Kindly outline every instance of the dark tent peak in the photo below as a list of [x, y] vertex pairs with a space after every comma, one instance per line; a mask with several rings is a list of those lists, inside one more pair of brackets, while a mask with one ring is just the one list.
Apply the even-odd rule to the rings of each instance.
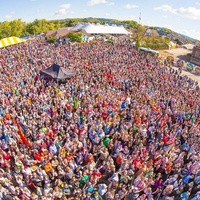
[[75, 71], [70, 70], [66, 69], [65, 68], [60, 66], [60, 65], [53, 63], [55, 64], [53, 64], [48, 68], [40, 70], [40, 74], [44, 76], [44, 77], [48, 77], [49, 79], [49, 77], [56, 80], [64, 80], [72, 77], [75, 76]]

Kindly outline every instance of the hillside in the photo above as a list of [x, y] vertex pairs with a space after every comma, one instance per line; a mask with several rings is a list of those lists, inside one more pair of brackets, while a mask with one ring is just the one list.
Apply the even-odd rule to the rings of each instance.
[[176, 41], [177, 40], [181, 42], [183, 44], [192, 43], [190, 44], [195, 44], [199, 41], [195, 39], [188, 36], [174, 31], [163, 27], [154, 27], [158, 32], [160, 36], [167, 36], [172, 40]]
[[[179, 33], [176, 32], [167, 28], [163, 27], [156, 27], [144, 26], [147, 28], [151, 28], [156, 29], [161, 37], [163, 36], [167, 36], [173, 41], [175, 41], [181, 44], [186, 44], [188, 43], [195, 44], [199, 41], [195, 39], [183, 34]], [[95, 18], [89, 17], [87, 18], [79, 19], [81, 23], [82, 22], [98, 22], [104, 24], [110, 24], [123, 25], [127, 28], [135, 28], [138, 24], [136, 21], [132, 20], [118, 20], [114, 19], [100, 18]], [[71, 19], [67, 19], [65, 20], [69, 20]]]

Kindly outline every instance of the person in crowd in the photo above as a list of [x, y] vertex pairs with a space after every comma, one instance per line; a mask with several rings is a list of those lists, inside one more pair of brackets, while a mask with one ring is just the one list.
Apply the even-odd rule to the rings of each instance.
[[[76, 44], [71, 43], [55, 45], [41, 39], [35, 39], [16, 45], [7, 47], [0, 50], [0, 187], [0, 199], [9, 199], [37, 200], [46, 199], [73, 199], [96, 200], [106, 199], [115, 200], [122, 199], [126, 200], [167, 199], [198, 199], [199, 195], [200, 143], [200, 92], [198, 83], [166, 66], [159, 58], [139, 52], [130, 45], [129, 39], [119, 37], [113, 44], [96, 39], [95, 42]], [[49, 67], [53, 62], [76, 72], [75, 76], [62, 83], [40, 76], [40, 70]]]

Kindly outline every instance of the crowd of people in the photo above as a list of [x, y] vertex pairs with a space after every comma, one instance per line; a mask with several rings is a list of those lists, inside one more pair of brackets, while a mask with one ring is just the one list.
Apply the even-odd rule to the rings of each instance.
[[[16, 45], [0, 49], [0, 183], [0, 199], [31, 200], [75, 199], [80, 200], [180, 200], [200, 200], [200, 91], [198, 83], [166, 65], [157, 57], [138, 52], [126, 38], [119, 38], [113, 43], [96, 40], [86, 44], [70, 43], [64, 43], [52, 44], [40, 38]], [[63, 83], [40, 76], [40, 70], [50, 66], [54, 63], [75, 71], [76, 75]]]

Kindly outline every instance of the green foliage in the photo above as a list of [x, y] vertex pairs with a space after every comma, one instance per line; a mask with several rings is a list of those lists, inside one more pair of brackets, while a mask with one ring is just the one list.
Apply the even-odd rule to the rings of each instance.
[[71, 27], [75, 26], [79, 21], [80, 23], [80, 19], [76, 18], [72, 19], [70, 19], [66, 20], [65, 25], [67, 27]]
[[55, 43], [56, 39], [56, 37], [54, 36], [49, 36], [48, 41], [50, 43]]
[[182, 45], [183, 44], [179, 39], [175, 39], [175, 40], [178, 45]]
[[128, 28], [134, 28], [138, 27], [139, 24], [135, 21], [131, 20], [123, 20], [122, 22], [123, 24], [127, 24], [128, 26]]
[[55, 30], [57, 29], [65, 26], [65, 22], [60, 20], [51, 20], [51, 21], [44, 19], [39, 20], [37, 19], [32, 22], [28, 23], [24, 22], [20, 19], [14, 19], [16, 20], [9, 21], [5, 21], [0, 23], [0, 39], [12, 36], [16, 36], [19, 37], [25, 35], [35, 34], [39, 34], [43, 32], [45, 32], [49, 30]]
[[144, 47], [149, 48], [156, 50], [168, 49], [168, 45], [170, 40], [168, 39], [170, 38], [164, 37], [165, 38], [157, 37], [147, 37], [143, 39], [143, 45]]
[[136, 44], [136, 48], [138, 48], [142, 45], [143, 41], [143, 37], [146, 30], [146, 27], [141, 25], [136, 25], [138, 26], [134, 29], [134, 33], [132, 38], [134, 42], [135, 40]]
[[107, 41], [108, 43], [113, 44], [113, 40], [112, 39], [108, 39]]
[[82, 33], [77, 33], [71, 32], [68, 34], [68, 38], [69, 38], [71, 42], [82, 42]]
[[10, 36], [12, 36], [11, 27], [12, 26], [10, 26], [8, 21], [7, 21], [0, 23], [0, 38], [4, 38]]
[[163, 28], [163, 32], [164, 31], [167, 33], [172, 33], [172, 31], [171, 30], [167, 28]]

